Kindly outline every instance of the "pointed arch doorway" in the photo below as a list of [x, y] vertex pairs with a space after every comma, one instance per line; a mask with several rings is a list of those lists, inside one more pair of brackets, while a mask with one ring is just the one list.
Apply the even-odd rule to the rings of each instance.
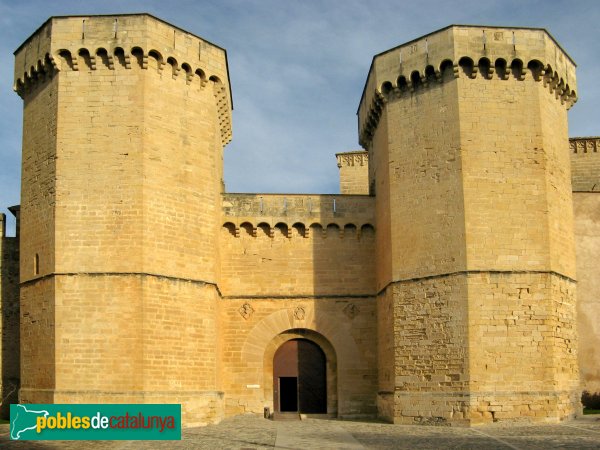
[[322, 414], [327, 413], [327, 381], [326, 358], [325, 353], [316, 343], [306, 339], [299, 338], [286, 341], [276, 351], [273, 360], [273, 397], [275, 412], [294, 412], [310, 414]]

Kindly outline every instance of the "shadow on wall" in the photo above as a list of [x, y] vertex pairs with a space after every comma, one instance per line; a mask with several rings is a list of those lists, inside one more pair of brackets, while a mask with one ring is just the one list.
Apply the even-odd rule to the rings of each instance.
[[4, 228], [0, 236], [0, 291], [2, 323], [1, 362], [2, 379], [1, 392], [0, 417], [8, 420], [10, 413], [10, 403], [18, 403], [18, 398], [20, 370], [20, 334], [19, 325], [20, 321], [19, 298], [19, 247], [18, 232], [16, 237], [5, 237]]
[[[339, 417], [367, 417], [376, 415], [376, 394], [377, 390], [376, 353], [377, 344], [376, 339], [375, 288], [375, 230], [371, 224], [360, 224], [346, 223], [343, 228], [334, 223], [324, 223], [322, 228], [319, 224], [311, 224], [310, 229], [312, 248], [314, 292], [317, 297], [314, 303], [314, 316], [317, 323], [333, 317], [336, 322], [333, 332], [349, 336], [348, 340], [332, 339], [338, 343], [335, 349], [337, 356], [337, 411]], [[339, 213], [335, 211], [333, 216]]]

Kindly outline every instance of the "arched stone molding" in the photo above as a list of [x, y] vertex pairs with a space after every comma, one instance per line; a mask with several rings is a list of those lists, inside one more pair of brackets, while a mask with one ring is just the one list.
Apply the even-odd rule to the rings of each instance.
[[305, 339], [313, 342], [319, 346], [324, 353], [326, 358], [327, 407], [327, 413], [331, 415], [337, 415], [338, 407], [338, 384], [337, 380], [338, 368], [336, 353], [332, 344], [321, 334], [312, 330], [304, 329], [291, 329], [280, 334], [274, 337], [267, 345], [264, 352], [263, 370], [264, 386], [264, 397], [271, 410], [274, 408], [273, 403], [273, 364], [276, 351], [286, 342], [295, 339]]
[[[273, 367], [273, 359], [275, 352], [280, 345], [291, 339], [303, 338], [311, 340], [320, 346], [325, 353], [327, 360], [328, 414], [343, 414], [343, 397], [337, 387], [345, 385], [344, 379], [353, 361], [360, 359], [361, 354], [351, 332], [351, 322], [341, 321], [330, 313], [315, 310], [313, 306], [301, 304], [294, 307], [282, 309], [271, 314], [257, 323], [249, 333], [242, 347], [241, 357], [243, 364], [249, 368], [264, 369], [254, 372], [260, 378], [249, 382], [264, 386], [264, 405], [273, 408], [273, 389], [272, 385]], [[337, 376], [332, 373], [333, 369], [337, 368]]]
[[[266, 222], [261, 222], [257, 224], [252, 223], [245, 220], [239, 224], [237, 221], [228, 220], [222, 224], [222, 230], [230, 233], [222, 233], [224, 237], [230, 236], [238, 238], [243, 235], [253, 237], [265, 237], [275, 238], [276, 231], [287, 238], [316, 238], [345, 238], [360, 239], [373, 237], [375, 230], [374, 226], [370, 223], [357, 222], [358, 224], [344, 221], [330, 222], [326, 225], [315, 222], [311, 223], [308, 221], [305, 223], [299, 221], [292, 224], [282, 222], [278, 222], [274, 225]], [[240, 229], [244, 230], [246, 234], [240, 233]]]

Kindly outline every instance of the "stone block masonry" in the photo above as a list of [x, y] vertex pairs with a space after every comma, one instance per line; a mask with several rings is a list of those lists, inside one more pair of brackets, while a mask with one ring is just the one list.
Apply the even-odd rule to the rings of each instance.
[[[226, 50], [148, 14], [52, 17], [15, 51], [15, 90], [25, 101], [21, 209], [16, 208], [18, 237], [8, 238], [0, 216], [0, 288], [2, 320], [2, 393], [12, 403], [182, 403], [184, 426], [211, 424], [233, 414], [271, 412], [285, 403], [303, 405], [307, 379], [318, 380], [318, 409], [333, 417], [377, 416], [398, 424], [476, 425], [501, 421], [556, 422], [579, 414], [580, 376], [586, 390], [600, 390], [600, 331], [598, 327], [599, 189], [598, 138], [567, 139], [567, 111], [578, 98], [574, 62], [545, 30], [453, 25], [374, 56], [358, 110], [358, 134], [363, 150], [337, 153], [341, 195], [223, 193], [222, 151], [231, 138], [231, 97]], [[295, 380], [283, 380], [274, 360], [277, 350], [292, 340], [308, 340], [320, 357], [309, 362], [299, 353]], [[18, 400], [11, 387], [20, 382]]]
[[[21, 245], [21, 287], [22, 356], [21, 399], [29, 402], [134, 399], [148, 402], [169, 397], [182, 399], [184, 419], [188, 424], [210, 423], [222, 417], [222, 394], [218, 372], [217, 247], [222, 181], [222, 148], [230, 139], [230, 95], [225, 51], [199, 38], [148, 15], [51, 18], [16, 51], [15, 88], [24, 100], [23, 182], [21, 235], [26, 236]], [[205, 410], [198, 405], [208, 402], [215, 406]]]
[[[370, 183], [376, 194], [379, 371], [380, 392], [378, 402], [380, 415], [399, 423], [443, 423], [471, 425], [499, 420], [561, 420], [580, 413], [575, 301], [575, 251], [566, 111], [576, 99], [574, 63], [544, 30], [452, 26], [374, 57], [359, 109], [359, 130], [362, 145], [369, 151]], [[560, 72], [552, 66], [560, 61]]]

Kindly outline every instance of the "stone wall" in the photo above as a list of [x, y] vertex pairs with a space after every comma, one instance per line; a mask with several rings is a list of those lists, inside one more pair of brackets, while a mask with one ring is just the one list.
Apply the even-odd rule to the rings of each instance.
[[469, 413], [473, 424], [502, 420], [519, 421], [530, 420], [556, 422], [580, 413], [577, 353], [578, 341], [576, 321], [576, 290], [574, 280], [552, 273], [524, 273], [490, 273], [470, 274], [467, 279], [469, 295], [468, 318], [470, 382]]
[[226, 298], [242, 295], [265, 296], [361, 295], [371, 297], [374, 293], [374, 257], [373, 198], [365, 196], [329, 196], [224, 194], [224, 213], [220, 244], [221, 268], [221, 294]]
[[[574, 64], [548, 33], [540, 29], [452, 26], [375, 56], [359, 108], [359, 138], [366, 151], [337, 154], [342, 195], [256, 194], [222, 193], [222, 149], [231, 138], [231, 102], [225, 50], [148, 15], [51, 18], [16, 51], [15, 88], [24, 101], [21, 243], [0, 233], [0, 290], [2, 301], [2, 414], [18, 377], [20, 336], [21, 403], [181, 402], [185, 426], [213, 423], [228, 415], [273, 409], [273, 355], [286, 340], [302, 338], [317, 343], [326, 355], [327, 413], [347, 417], [377, 414], [396, 423], [471, 425], [501, 420], [559, 421], [579, 413], [578, 358], [584, 389], [600, 391], [600, 330], [596, 327], [600, 289], [595, 265], [600, 246], [598, 138], [573, 139], [568, 153], [566, 109], [576, 100]], [[575, 291], [575, 244], [580, 288]]]
[[0, 350], [0, 370], [1, 374], [0, 385], [0, 417], [8, 419], [10, 411], [9, 404], [18, 402], [18, 394], [20, 374], [20, 350], [19, 345], [20, 341], [19, 318], [19, 238], [6, 236], [6, 223], [4, 214], [0, 214], [0, 324], [1, 333]]
[[231, 105], [225, 50], [148, 15], [136, 15], [51, 18], [16, 51], [15, 88], [25, 101], [23, 162], [22, 234], [27, 237], [22, 248], [22, 322], [23, 374], [21, 399], [38, 403], [47, 398], [67, 402], [141, 399], [146, 402], [175, 395], [182, 400], [184, 419], [187, 425], [213, 422], [223, 416], [219, 369], [219, 334], [217, 306], [218, 243], [223, 146], [231, 139], [230, 120]]
[[380, 393], [380, 403], [385, 405], [382, 416], [395, 423], [414, 424], [432, 424], [443, 422], [457, 424], [468, 423], [469, 416], [464, 394], [469, 391], [469, 354], [468, 349], [469, 323], [467, 309], [464, 299], [467, 293], [467, 285], [464, 274], [396, 283], [386, 290], [385, 295], [390, 297], [386, 309], [380, 308], [380, 317], [393, 316], [393, 329], [386, 329], [393, 341], [394, 369], [392, 373], [384, 372], [380, 375], [385, 383], [385, 393]]
[[340, 184], [340, 194], [369, 194], [368, 159], [368, 152], [364, 151], [354, 151], [352, 152], [337, 153], [336, 156], [339, 170]]
[[330, 415], [344, 417], [371, 416], [375, 414], [377, 351], [375, 311], [375, 301], [374, 297], [343, 295], [327, 297], [303, 296], [290, 296], [282, 292], [280, 296], [269, 297], [239, 296], [226, 299], [221, 302], [223, 334], [223, 381], [226, 394], [226, 411], [228, 415], [249, 412], [262, 413], [264, 406], [273, 411], [273, 358], [276, 350], [286, 340], [300, 338], [312, 340], [325, 352], [327, 361], [327, 411]]
[[[579, 413], [575, 292], [575, 260], [566, 110], [576, 100], [574, 65], [544, 30], [516, 30], [488, 27], [452, 26], [375, 56], [358, 113], [361, 142], [369, 151], [371, 186], [375, 186], [377, 227], [377, 287], [379, 294], [379, 414], [395, 422], [471, 424], [501, 420], [561, 420]], [[545, 318], [538, 325], [526, 312], [531, 307]], [[514, 300], [532, 293], [534, 300]], [[561, 73], [552, 67], [558, 57]]]
[[273, 357], [276, 350], [286, 340], [300, 337], [312, 340], [324, 350], [327, 360], [328, 413], [348, 417], [374, 414], [376, 382], [376, 341], [374, 256], [373, 197], [363, 196], [247, 194], [223, 194], [223, 225], [220, 236], [221, 282], [219, 286], [223, 299], [220, 304], [223, 335], [223, 375], [227, 414], [250, 412], [260, 413], [265, 406], [273, 410]]

